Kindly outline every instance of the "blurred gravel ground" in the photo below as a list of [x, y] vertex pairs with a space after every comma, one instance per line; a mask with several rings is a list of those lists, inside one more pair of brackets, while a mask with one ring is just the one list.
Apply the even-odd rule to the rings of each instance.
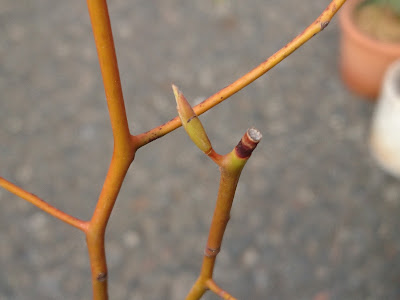
[[[216, 282], [240, 299], [333, 299], [400, 299], [399, 182], [381, 171], [370, 158], [367, 141], [373, 105], [349, 93], [342, 85], [337, 70], [338, 32], [336, 18], [327, 29], [265, 76], [221, 105], [201, 117], [216, 150], [222, 153], [229, 152], [249, 126], [256, 126], [264, 137], [242, 174], [230, 222], [215, 272]], [[0, 174], [57, 207], [83, 219], [90, 217], [105, 176], [112, 152], [112, 138], [101, 79], [85, 1], [21, 0], [0, 0]], [[250, 1], [110, 0], [109, 3], [130, 127], [133, 133], [140, 133], [167, 121], [176, 115], [171, 83], [177, 84], [193, 104], [212, 94], [252, 68], [284, 45], [316, 18], [329, 2], [312, 0]], [[218, 170], [189, 140], [181, 128], [174, 132], [139, 151], [124, 184], [107, 232], [107, 244], [111, 299], [155, 300], [166, 299], [183, 299], [197, 276], [218, 186]], [[0, 189], [0, 299], [91, 299], [91, 288], [88, 258], [83, 235], [5, 191]], [[210, 293], [203, 299], [218, 299]]]

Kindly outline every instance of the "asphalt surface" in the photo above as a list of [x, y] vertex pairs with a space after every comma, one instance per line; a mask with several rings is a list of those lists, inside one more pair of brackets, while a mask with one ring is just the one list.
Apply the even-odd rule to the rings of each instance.
[[[371, 158], [368, 147], [368, 136], [374, 105], [350, 93], [340, 81], [337, 64], [339, 32], [335, 18], [326, 29], [269, 73], [200, 118], [216, 150], [221, 153], [231, 151], [248, 127], [254, 126], [262, 132], [263, 138], [244, 170], [239, 184], [231, 218], [215, 271], [215, 281], [239, 299], [318, 299], [400, 299], [400, 241], [399, 232], [400, 186], [398, 180], [384, 173]], [[90, 218], [102, 185], [112, 153], [112, 135], [85, 1], [21, 0], [0, 0], [0, 175], [41, 197], [58, 208], [83, 219]], [[171, 83], [178, 85], [193, 105], [225, 86], [255, 66], [288, 42], [316, 18], [330, 1], [307, 0], [255, 1], [110, 0], [109, 4], [130, 127], [135, 135], [172, 119], [176, 113]], [[107, 231], [110, 299], [156, 300], [184, 298], [198, 274], [218, 186], [218, 171], [214, 164], [198, 150], [181, 128], [139, 150], [124, 183]], [[89, 263], [83, 234], [0, 189], [0, 299], [91, 299], [91, 290]], [[203, 299], [219, 299], [209, 292]]]

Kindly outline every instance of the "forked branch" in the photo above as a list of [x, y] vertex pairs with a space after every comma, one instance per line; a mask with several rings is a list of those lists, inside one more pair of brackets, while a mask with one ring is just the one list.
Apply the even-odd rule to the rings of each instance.
[[[55, 208], [36, 196], [27, 192], [15, 185], [0, 177], [0, 186], [28, 201], [57, 218], [85, 232], [86, 236], [92, 272], [93, 294], [93, 300], [108, 300], [107, 283], [107, 269], [104, 242], [106, 227], [127, 171], [134, 158], [137, 149], [163, 136], [179, 127], [182, 123], [178, 117], [147, 132], [134, 136], [130, 134], [125, 108], [108, 10], [106, 0], [87, 0], [88, 7], [102, 75], [114, 139], [114, 150], [109, 169], [93, 215], [89, 222], [82, 221]], [[201, 130], [197, 116], [210, 109], [228, 98], [264, 74], [327, 26], [334, 15], [346, 0], [333, 0], [321, 15], [303, 32], [284, 47], [258, 66], [245, 75], [199, 104], [190, 112], [191, 108], [182, 114], [188, 132], [195, 133], [191, 136], [198, 147], [220, 166], [221, 174], [220, 185], [216, 207], [204, 256], [202, 269], [199, 277], [188, 296], [187, 300], [198, 300], [208, 288], [225, 299], [235, 299], [216, 285], [212, 278], [215, 260], [221, 245], [236, 187], [241, 171], [250, 155], [261, 138], [261, 134], [255, 129], [250, 129], [231, 153], [220, 155], [214, 151], [205, 135], [199, 135]], [[175, 88], [177, 99], [184, 96]], [[190, 118], [186, 113], [193, 114]]]
[[213, 280], [213, 272], [217, 256], [221, 248], [223, 238], [227, 224], [230, 218], [230, 213], [237, 185], [243, 168], [262, 137], [261, 133], [254, 128], [249, 128], [233, 151], [225, 155], [220, 155], [215, 152], [201, 123], [197, 116], [183, 95], [175, 85], [173, 88], [176, 100], [178, 113], [185, 130], [196, 146], [212, 159], [218, 165], [221, 174], [218, 195], [207, 242], [204, 252], [203, 262], [200, 274], [185, 300], [199, 300], [206, 291], [210, 289], [225, 299], [234, 299], [231, 295], [217, 286]]
[[117, 61], [111, 26], [108, 11], [106, 0], [87, 0], [88, 7], [101, 70], [114, 140], [114, 150], [108, 172], [94, 212], [90, 221], [86, 237], [90, 260], [92, 273], [93, 297], [96, 300], [104, 300], [108, 299], [107, 285], [107, 267], [104, 243], [106, 227], [118, 195], [127, 171], [134, 158], [137, 147], [131, 138], [125, 108]]
[[255, 149], [262, 136], [258, 130], [252, 128], [247, 131], [233, 151], [220, 157], [216, 162], [220, 167], [220, 182], [216, 204], [209, 232], [208, 240], [204, 252], [202, 267], [198, 278], [185, 300], [199, 300], [208, 288], [225, 299], [235, 299], [229, 294], [217, 286], [213, 280], [213, 272], [217, 256], [220, 251], [225, 230], [230, 217], [230, 213], [236, 189], [242, 170], [254, 149]]

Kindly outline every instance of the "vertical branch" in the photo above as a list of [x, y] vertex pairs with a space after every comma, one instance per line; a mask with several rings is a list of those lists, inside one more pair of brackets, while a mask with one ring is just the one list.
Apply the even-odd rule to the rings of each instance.
[[105, 251], [104, 238], [107, 224], [124, 179], [127, 171], [133, 158], [128, 161], [120, 159], [114, 152], [110, 166], [100, 195], [86, 234], [86, 238], [91, 265], [93, 290], [93, 298], [96, 300], [107, 300], [107, 268]]
[[216, 293], [224, 299], [228, 299], [235, 300], [232, 296], [218, 286], [213, 280], [213, 272], [217, 256], [221, 248], [222, 242], [226, 227], [230, 218], [230, 213], [237, 185], [243, 168], [262, 137], [261, 133], [254, 128], [250, 128], [232, 152], [218, 158], [216, 162], [220, 167], [221, 172], [219, 189], [215, 208], [209, 232], [207, 244], [205, 249], [201, 271], [199, 276], [186, 298], [186, 300], [199, 300], [205, 292], [209, 289]]
[[[130, 135], [123, 97], [116, 55], [111, 27], [106, 0], [87, 0], [87, 3], [89, 12], [100, 65], [110, 116], [115, 145], [124, 148], [130, 148], [129, 140]], [[122, 151], [125, 149], [119, 149]]]
[[241, 170], [233, 173], [229, 172], [225, 167], [221, 167], [221, 174], [218, 195], [209, 233], [207, 244], [205, 248], [202, 266], [199, 277], [186, 298], [186, 300], [199, 300], [209, 287], [207, 285], [207, 281], [213, 278], [213, 273], [217, 255], [220, 251], [221, 246], [226, 227], [230, 218], [230, 213], [234, 196], [239, 178]]
[[221, 155], [215, 152], [205, 130], [193, 109], [188, 102], [181, 91], [174, 85], [172, 86], [174, 93], [179, 117], [186, 132], [196, 146], [214, 161], [220, 168], [220, 182], [216, 204], [210, 228], [207, 244], [205, 249], [201, 271], [199, 277], [192, 287], [185, 300], [199, 300], [208, 289], [216, 293], [224, 299], [236, 300], [231, 295], [216, 285], [213, 279], [213, 274], [216, 258], [220, 250], [226, 227], [230, 218], [230, 213], [237, 185], [243, 168], [262, 137], [261, 133], [256, 128], [249, 128], [233, 151], [225, 155]]
[[131, 139], [125, 108], [117, 61], [106, 0], [87, 0], [88, 7], [102, 75], [114, 139], [114, 150], [109, 169], [104, 184], [86, 234], [87, 243], [91, 265], [93, 290], [93, 298], [96, 300], [104, 300], [108, 299], [107, 285], [107, 268], [104, 244], [105, 233], [107, 224], [127, 171], [134, 158], [136, 149], [134, 139]]

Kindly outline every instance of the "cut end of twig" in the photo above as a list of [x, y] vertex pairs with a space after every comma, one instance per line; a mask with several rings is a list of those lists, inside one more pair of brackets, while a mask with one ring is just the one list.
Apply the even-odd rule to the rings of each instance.
[[253, 127], [251, 128], [249, 128], [246, 133], [251, 140], [255, 143], [257, 143], [262, 139], [262, 135], [260, 131]]
[[253, 128], [248, 129], [245, 135], [243, 136], [241, 140], [235, 148], [235, 151], [239, 158], [248, 158], [256, 147], [259, 142], [262, 138], [262, 134], [256, 128], [252, 127]]

